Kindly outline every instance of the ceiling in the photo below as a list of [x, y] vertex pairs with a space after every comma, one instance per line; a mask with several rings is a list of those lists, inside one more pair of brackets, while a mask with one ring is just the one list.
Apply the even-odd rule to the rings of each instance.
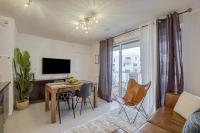
[[[76, 43], [85, 44], [91, 44], [105, 38], [110, 37], [125, 31], [134, 27], [140, 24], [165, 14], [171, 11], [181, 11], [191, 7], [195, 9], [200, 7], [200, 0], [33, 0], [33, 3], [26, 9], [23, 4], [29, 0], [0, 0], [0, 15], [11, 17], [15, 19], [18, 31], [18, 32], [30, 34], [49, 38]], [[99, 23], [92, 26], [88, 35], [81, 31], [75, 30], [74, 21], [79, 19], [80, 16], [86, 14], [92, 10], [94, 10], [102, 15], [102, 17], [99, 21]]]

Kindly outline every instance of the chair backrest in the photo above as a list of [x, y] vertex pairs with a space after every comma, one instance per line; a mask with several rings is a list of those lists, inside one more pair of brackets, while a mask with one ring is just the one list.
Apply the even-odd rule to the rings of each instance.
[[75, 90], [73, 89], [59, 89], [57, 95], [57, 99], [59, 99], [63, 101], [66, 101], [67, 98], [70, 98], [75, 96]]
[[139, 89], [140, 85], [138, 84], [137, 83], [134, 79], [129, 79], [127, 89], [123, 98], [125, 102], [129, 103], [133, 102], [133, 99], [136, 95]]
[[83, 98], [86, 98], [92, 95], [93, 83], [84, 83], [80, 88], [80, 92], [79, 96]]
[[148, 83], [144, 85], [141, 85], [135, 97], [134, 96], [134, 100], [135, 104], [139, 104], [145, 97], [151, 85], [151, 82]]
[[138, 84], [134, 79], [130, 79], [128, 84], [127, 91], [124, 97], [123, 96], [124, 101], [130, 104], [139, 104], [145, 97], [151, 85], [151, 82], [147, 83], [148, 84], [142, 85]]

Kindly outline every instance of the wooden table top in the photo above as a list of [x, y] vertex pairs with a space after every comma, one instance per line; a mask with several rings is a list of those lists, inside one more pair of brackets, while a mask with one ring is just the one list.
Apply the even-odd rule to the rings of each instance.
[[[78, 87], [79, 87], [85, 83], [91, 82], [91, 81], [81, 80], [79, 80], [79, 81], [73, 84], [71, 84], [67, 82], [64, 82], [50, 83], [45, 84], [52, 89], [57, 89], [60, 88], [58, 89], [63, 88]], [[96, 82], [92, 82], [95, 86], [97, 83]]]

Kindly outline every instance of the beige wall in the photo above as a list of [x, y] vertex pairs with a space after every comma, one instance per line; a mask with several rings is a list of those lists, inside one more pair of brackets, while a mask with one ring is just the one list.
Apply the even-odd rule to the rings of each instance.
[[20, 32], [17, 36], [16, 41], [16, 47], [20, 48], [22, 50], [28, 50], [31, 56], [31, 71], [35, 73], [35, 78], [38, 79], [60, 78], [64, 78], [68, 76], [65, 74], [57, 74], [53, 75], [49, 74], [43, 75], [42, 72], [42, 58], [44, 57], [49, 58], [53, 58], [70, 59], [71, 61], [71, 73], [70, 75], [74, 76], [78, 79], [81, 79], [88, 80], [90, 76], [90, 74], [89, 70], [91, 70], [90, 60], [92, 59], [90, 58], [91, 52], [91, 46], [87, 45], [76, 44], [55, 40], [42, 37], [25, 34], [20, 34]]
[[196, 11], [184, 15], [183, 18], [183, 59], [185, 84], [185, 90], [200, 96], [200, 10], [196, 10]]

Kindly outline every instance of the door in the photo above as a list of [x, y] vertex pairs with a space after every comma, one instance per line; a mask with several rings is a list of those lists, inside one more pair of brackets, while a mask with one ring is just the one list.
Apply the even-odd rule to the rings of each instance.
[[141, 74], [141, 65], [140, 48], [139, 41], [133, 41], [131, 42], [118, 45], [113, 48], [113, 72], [113, 94], [116, 95], [122, 96], [125, 94], [127, 87], [129, 79], [134, 79], [138, 82], [141, 83], [142, 79]]

